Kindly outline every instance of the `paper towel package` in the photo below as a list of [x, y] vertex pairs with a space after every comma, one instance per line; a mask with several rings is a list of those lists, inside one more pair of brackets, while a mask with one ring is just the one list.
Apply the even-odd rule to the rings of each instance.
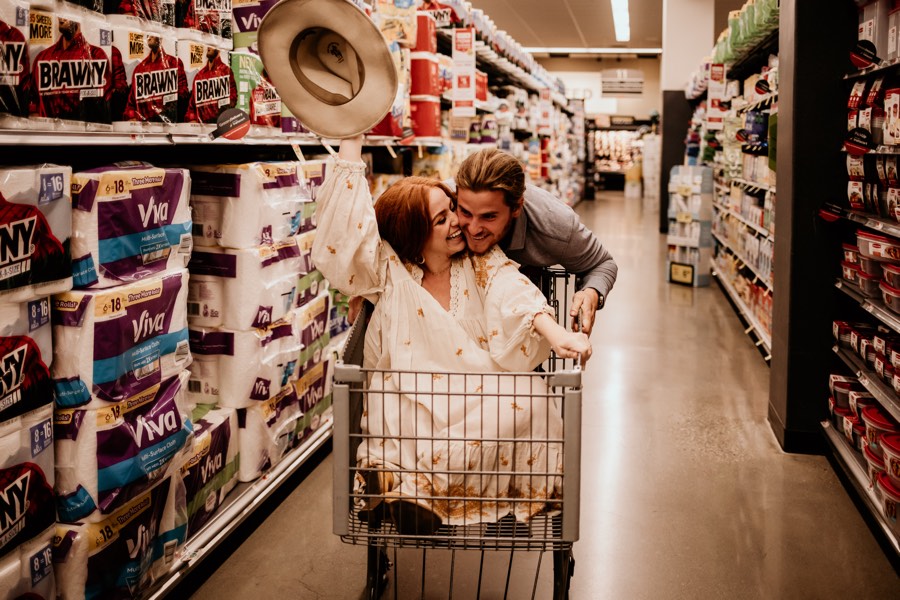
[[303, 203], [309, 196], [309, 189], [298, 175], [298, 162], [258, 163], [191, 167], [192, 197], [195, 244], [199, 246], [221, 246], [231, 248], [247, 248], [286, 239], [297, 232]]
[[220, 406], [235, 408], [244, 408], [270, 399], [298, 375], [297, 363], [301, 348], [298, 324], [295, 313], [290, 313], [282, 319], [264, 329], [253, 329], [246, 331], [234, 331], [222, 329], [199, 330], [190, 328], [190, 342], [194, 359], [190, 368], [191, 376], [188, 385], [188, 401], [200, 404], [216, 404]]
[[189, 97], [186, 74], [183, 65], [177, 55], [177, 37], [174, 30], [151, 25], [146, 21], [133, 16], [112, 15], [107, 18], [113, 30], [113, 43], [123, 60], [128, 89], [122, 106], [113, 107], [113, 126], [115, 130], [136, 133], [165, 131], [164, 125], [174, 125], [178, 120], [178, 106], [186, 107]]
[[301, 257], [301, 274], [307, 274], [315, 270], [315, 265], [312, 259], [312, 247], [316, 238], [316, 230], [314, 229], [300, 234], [295, 237], [297, 241]]
[[270, 80], [260, 57], [248, 50], [232, 52], [232, 69], [235, 75], [238, 88], [237, 107], [250, 115], [251, 135], [261, 136], [281, 134], [281, 113], [282, 101], [276, 89]]
[[72, 285], [72, 271], [70, 249], [72, 222], [71, 195], [71, 168], [52, 165], [0, 169], [0, 302], [22, 302], [70, 289]]
[[319, 428], [329, 412], [332, 405], [332, 391], [334, 364], [336, 360], [330, 347], [324, 354], [323, 361], [310, 370], [296, 382], [295, 386], [297, 390], [298, 398], [303, 416], [297, 421], [295, 445], [299, 445], [307, 439]]
[[239, 433], [239, 447], [241, 456], [239, 474], [239, 481], [244, 482], [253, 481], [277, 464], [285, 454], [293, 445], [297, 420], [302, 417], [299, 407], [295, 387], [289, 384], [276, 397], [248, 408], [237, 409], [237, 414]]
[[188, 310], [191, 325], [197, 327], [221, 327], [237, 330], [265, 327], [286, 315], [296, 302], [296, 289], [300, 267], [300, 255], [296, 240], [289, 238], [281, 243], [239, 250], [224, 248], [203, 248], [194, 252], [189, 267], [191, 274], [189, 285]]
[[307, 369], [313, 364], [320, 362], [322, 354], [330, 341], [328, 326], [330, 315], [330, 292], [326, 289], [321, 291], [318, 296], [303, 306], [297, 309], [300, 332], [300, 337], [303, 348], [301, 352], [298, 365], [301, 372]]
[[161, 273], [186, 268], [192, 249], [190, 194], [190, 175], [186, 169], [169, 169], [155, 168], [145, 162], [132, 166], [118, 165], [77, 173], [72, 177], [73, 201], [73, 232], [71, 248], [73, 259], [73, 279], [75, 288], [105, 288], [141, 280]]
[[324, 160], [309, 160], [301, 164], [304, 185], [308, 188], [308, 192], [305, 192], [303, 197], [315, 201], [317, 197], [318, 190], [324, 183], [325, 177], [328, 167], [328, 161]]
[[254, 52], [258, 53], [257, 44], [259, 26], [266, 13], [280, 0], [233, 0], [234, 40], [234, 49], [249, 49]]
[[296, 306], [301, 307], [308, 303], [317, 297], [321, 291], [328, 288], [328, 284], [323, 275], [317, 270], [313, 270], [300, 276], [297, 288], [297, 299]]
[[230, 52], [225, 49], [186, 37], [179, 37], [177, 44], [178, 54], [186, 73], [189, 97], [183, 122], [175, 126], [176, 133], [205, 135], [213, 130], [221, 112], [236, 105], [237, 90], [230, 64]]
[[28, 45], [30, 35], [29, 26], [29, 3], [24, 0], [9, 0], [0, 4], [0, 48], [4, 49], [0, 62], [0, 127], [9, 128], [19, 128], [26, 125], [29, 111], [28, 82], [30, 75], [29, 68]]
[[183, 0], [178, 3], [178, 9], [176, 13], [176, 27], [195, 30], [215, 36], [230, 46], [232, 37], [232, 0]]
[[52, 540], [56, 530], [55, 524], [36, 537], [22, 544], [15, 550], [0, 559], [0, 598], [7, 600], [53, 600], [56, 596], [56, 589], [52, 558]]
[[193, 451], [180, 470], [186, 489], [189, 537], [194, 535], [210, 520], [229, 492], [237, 485], [239, 464], [237, 417], [234, 409], [216, 408], [207, 405], [198, 407], [193, 411], [194, 431]]
[[175, 560], [176, 552], [185, 543], [187, 526], [184, 484], [178, 476], [164, 478], [156, 486], [130, 501], [102, 521], [96, 523], [58, 524], [53, 542], [53, 558], [58, 597], [62, 600], [83, 600], [87, 598], [136, 598], [171, 567]]
[[167, 25], [171, 27], [175, 27], [175, 12], [176, 0], [105, 0], [104, 7], [104, 12], [110, 17], [117, 15], [123, 15], [137, 17], [144, 21], [153, 22], [154, 25], [159, 24]]
[[184, 385], [189, 375], [184, 371], [128, 401], [104, 408], [92, 410], [75, 409], [57, 410], [54, 419], [54, 431], [56, 439], [56, 476], [57, 510], [61, 522], [99, 521], [170, 473], [177, 471], [179, 453], [189, 451], [186, 444], [193, 429], [184, 394]]
[[50, 324], [50, 301], [48, 297], [25, 303], [0, 303], [0, 423], [53, 402], [53, 386], [48, 365], [52, 360], [52, 332]]
[[0, 516], [0, 556], [13, 551], [19, 546], [39, 535], [56, 521], [53, 493], [54, 479], [54, 457], [52, 416], [53, 410], [51, 404], [0, 424]]
[[130, 398], [178, 374], [190, 364], [191, 358], [189, 347], [186, 310], [188, 272], [183, 269], [138, 282], [102, 291], [74, 291], [54, 296], [51, 310], [54, 338], [54, 358], [51, 371], [54, 381], [57, 405], [61, 408], [98, 408]]

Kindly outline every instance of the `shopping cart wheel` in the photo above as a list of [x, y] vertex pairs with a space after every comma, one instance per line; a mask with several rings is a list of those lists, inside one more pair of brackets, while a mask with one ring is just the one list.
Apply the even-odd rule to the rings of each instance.
[[553, 550], [554, 577], [554, 600], [568, 600], [569, 596], [569, 590], [571, 579], [574, 573], [575, 560], [571, 549], [566, 550]]
[[388, 574], [392, 565], [384, 548], [373, 544], [368, 545], [367, 570], [366, 597], [370, 600], [376, 600], [380, 599], [388, 583]]

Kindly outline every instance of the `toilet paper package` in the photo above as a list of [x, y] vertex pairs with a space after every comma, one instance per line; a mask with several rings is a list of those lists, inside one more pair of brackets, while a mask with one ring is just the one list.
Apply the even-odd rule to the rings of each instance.
[[320, 292], [318, 296], [297, 310], [298, 325], [300, 330], [300, 337], [303, 348], [300, 353], [299, 366], [301, 372], [306, 370], [313, 364], [320, 362], [322, 354], [330, 341], [328, 326], [330, 314], [330, 294], [327, 289]]
[[114, 108], [113, 125], [115, 130], [135, 133], [150, 132], [164, 132], [164, 125], [174, 125], [178, 120], [178, 106], [186, 107], [189, 97], [185, 69], [177, 55], [177, 38], [173, 30], [151, 26], [147, 21], [131, 16], [108, 16], [113, 32], [113, 45], [122, 57], [128, 89], [124, 104]]
[[265, 327], [284, 317], [294, 304], [300, 266], [299, 250], [295, 239], [289, 238], [277, 244], [239, 250], [226, 248], [204, 248], [194, 252], [189, 266], [191, 274], [188, 301], [188, 312], [193, 327], [221, 327], [237, 330]]
[[0, 556], [13, 552], [17, 547], [39, 535], [56, 521], [53, 491], [54, 481], [54, 445], [52, 421], [53, 411], [51, 404], [0, 424], [0, 516]]
[[325, 178], [328, 168], [328, 162], [325, 160], [309, 160], [301, 164], [302, 180], [308, 191], [304, 190], [303, 198], [307, 198], [313, 201], [316, 200], [318, 191], [324, 183]]
[[48, 297], [25, 303], [0, 303], [0, 423], [4, 422], [53, 402], [53, 386], [47, 364], [52, 361], [52, 332], [50, 322], [50, 301]]
[[7, 599], [40, 600], [49, 600], [56, 597], [56, 590], [52, 559], [52, 541], [55, 534], [55, 524], [36, 537], [22, 544], [15, 550], [0, 559], [0, 585], [1, 597]]
[[233, 36], [235, 49], [249, 49], [254, 52], [258, 53], [257, 45], [258, 29], [263, 17], [280, 0], [233, 0], [233, 13], [234, 27]]
[[181, 469], [181, 474], [186, 490], [188, 522], [188, 535], [193, 536], [210, 520], [229, 492], [237, 485], [239, 464], [237, 417], [235, 410], [227, 408], [215, 408], [208, 406], [198, 406], [193, 412], [194, 430], [193, 450]]
[[191, 29], [216, 36], [231, 47], [232, 31], [232, 0], [184, 0], [179, 2], [176, 14], [176, 26], [180, 28]]
[[288, 450], [294, 445], [296, 423], [302, 416], [299, 407], [294, 385], [284, 387], [278, 395], [269, 400], [248, 408], [237, 409], [237, 414], [239, 433], [239, 445], [241, 456], [239, 472], [239, 481], [244, 482], [253, 481], [277, 464]]
[[244, 408], [270, 399], [298, 375], [297, 363], [301, 348], [298, 325], [295, 314], [291, 313], [265, 329], [253, 329], [246, 331], [233, 331], [224, 329], [190, 330], [190, 341], [194, 360], [190, 368], [189, 401], [200, 404], [213, 404], [235, 408]]
[[234, 51], [232, 55], [232, 69], [235, 75], [238, 88], [237, 107], [250, 115], [251, 133], [262, 136], [281, 133], [281, 113], [282, 101], [270, 79], [260, 57], [248, 51]]
[[332, 404], [332, 390], [334, 358], [331, 351], [324, 353], [323, 361], [305, 373], [295, 384], [303, 417], [297, 421], [295, 445], [299, 445], [311, 436], [320, 426], [330, 411]]
[[30, 76], [29, 67], [28, 44], [30, 35], [29, 26], [29, 2], [22, 0], [9, 0], [0, 4], [0, 69], [0, 127], [9, 128], [19, 128], [26, 125], [29, 111], [28, 82]]
[[204, 135], [212, 131], [221, 112], [236, 105], [237, 91], [233, 74], [230, 65], [230, 52], [225, 49], [188, 38], [179, 38], [177, 45], [178, 55], [185, 69], [189, 96], [183, 123], [177, 125], [175, 131], [179, 133]]
[[312, 258], [312, 247], [316, 237], [316, 230], [313, 229], [300, 234], [296, 237], [301, 257], [301, 274], [307, 274], [316, 269]]
[[98, 522], [172, 472], [177, 474], [181, 451], [190, 451], [186, 444], [193, 430], [183, 388], [188, 376], [184, 371], [128, 401], [94, 410], [72, 409], [57, 409], [54, 419], [54, 432], [56, 439], [56, 476], [57, 510], [61, 522]]
[[118, 165], [77, 173], [73, 176], [73, 231], [72, 248], [74, 288], [105, 288], [141, 280], [161, 273], [186, 268], [192, 249], [192, 225], [189, 201], [190, 189], [190, 175], [186, 169], [169, 169], [155, 168], [145, 162], [130, 166]]
[[193, 167], [191, 171], [192, 183], [192, 200], [195, 244], [199, 246], [220, 246], [232, 248], [246, 248], [285, 239], [298, 232], [302, 203], [309, 198], [310, 191], [298, 175], [298, 162], [257, 162], [244, 164]]
[[59, 408], [98, 408], [136, 396], [187, 368], [191, 360], [188, 338], [186, 307], [188, 273], [184, 269], [104, 291], [73, 291], [53, 297], [51, 312], [54, 337], [54, 361], [51, 369]]
[[53, 558], [59, 600], [82, 600], [86, 598], [136, 598], [171, 567], [175, 560], [177, 551], [185, 543], [187, 526], [185, 492], [181, 477], [173, 476], [162, 480], [156, 486], [130, 501], [98, 523], [58, 524], [53, 542]]
[[52, 165], [0, 169], [0, 302], [22, 302], [70, 289], [72, 285], [70, 242], [72, 226], [71, 189], [71, 168]]

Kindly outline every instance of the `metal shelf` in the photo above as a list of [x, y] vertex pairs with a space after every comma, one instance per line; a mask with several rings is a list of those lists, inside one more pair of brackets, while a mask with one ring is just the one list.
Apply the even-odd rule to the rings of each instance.
[[889, 236], [900, 238], [900, 223], [891, 219], [887, 219], [866, 213], [853, 211], [846, 208], [831, 204], [826, 204], [823, 209], [835, 214], [846, 219], [863, 225]]
[[889, 61], [884, 61], [879, 65], [874, 65], [846, 75], [844, 77], [845, 80], [850, 80], [864, 77], [875, 74], [886, 74], [897, 69], [900, 64], [900, 58], [896, 58]]
[[749, 269], [755, 276], [757, 280], [753, 282], [759, 281], [770, 290], [773, 290], [773, 284], [757, 270], [758, 269], [733, 248], [727, 241], [714, 231], [713, 230], [712, 236], [726, 249], [743, 263], [745, 267]]
[[875, 372], [871, 371], [859, 356], [836, 345], [832, 349], [854, 373], [862, 384], [896, 420], [900, 421], [900, 400], [892, 387], [884, 383]]
[[760, 99], [754, 102], [736, 109], [737, 114], [753, 110], [764, 109], [772, 105], [778, 96], [778, 91], [766, 95]]
[[731, 181], [751, 193], [756, 193], [760, 191], [767, 192], [775, 192], [775, 186], [771, 186], [766, 184], [751, 181], [738, 178], [733, 178]]
[[764, 238], [774, 242], [774, 233], [771, 232], [763, 227], [753, 223], [740, 214], [728, 207], [714, 202], [713, 206], [723, 212], [735, 218], [755, 233]]
[[738, 59], [731, 65], [727, 72], [728, 79], [744, 80], [751, 75], [760, 71], [762, 67], [767, 64], [769, 55], [778, 53], [779, 37], [779, 31], [777, 28], [771, 32], [756, 45], [748, 50]]
[[771, 359], [771, 337], [763, 328], [756, 317], [750, 310], [739, 296], [734, 288], [726, 278], [719, 276], [714, 259], [711, 263], [712, 273], [716, 278], [720, 285], [737, 308], [740, 315], [750, 326], [745, 332], [749, 335], [750, 331], [754, 332], [757, 339], [756, 345], [763, 347], [767, 355], [765, 359], [768, 364]]
[[849, 479], [870, 512], [877, 522], [894, 552], [900, 555], [900, 543], [890, 526], [882, 511], [881, 503], [877, 497], [868, 476], [867, 466], [863, 457], [848, 445], [844, 437], [836, 431], [829, 421], [822, 421], [821, 425], [827, 441], [837, 462]]
[[838, 279], [835, 284], [836, 287], [859, 303], [861, 307], [896, 332], [900, 333], [900, 318], [884, 305], [880, 300], [863, 296], [857, 287], [842, 280]]

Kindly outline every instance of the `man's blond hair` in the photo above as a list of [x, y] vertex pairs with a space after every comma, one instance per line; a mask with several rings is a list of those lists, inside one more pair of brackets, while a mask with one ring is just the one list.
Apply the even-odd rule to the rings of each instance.
[[513, 156], [495, 148], [490, 148], [475, 153], [466, 158], [461, 165], [456, 176], [457, 189], [466, 189], [474, 192], [491, 191], [499, 191], [503, 193], [505, 204], [514, 210], [520, 206], [525, 192], [525, 174], [521, 163]]

